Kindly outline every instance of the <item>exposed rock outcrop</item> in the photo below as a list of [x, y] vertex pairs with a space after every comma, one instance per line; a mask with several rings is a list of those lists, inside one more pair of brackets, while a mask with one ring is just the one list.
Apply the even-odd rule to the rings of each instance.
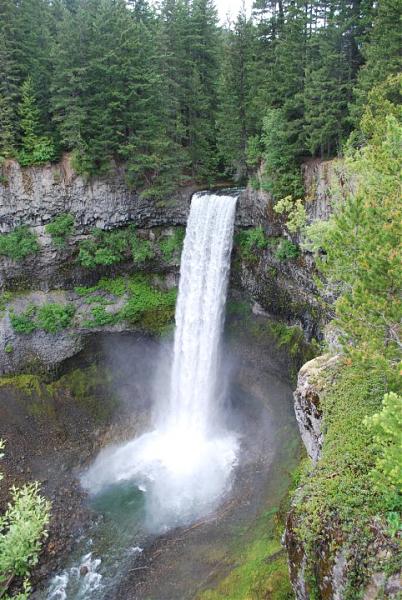
[[315, 465], [320, 458], [323, 440], [322, 421], [322, 411], [320, 407], [320, 394], [322, 393], [324, 382], [320, 376], [321, 371], [328, 369], [338, 361], [338, 356], [324, 355], [313, 359], [305, 364], [300, 370], [298, 376], [297, 388], [294, 393], [294, 405], [296, 417], [303, 442], [309, 456]]

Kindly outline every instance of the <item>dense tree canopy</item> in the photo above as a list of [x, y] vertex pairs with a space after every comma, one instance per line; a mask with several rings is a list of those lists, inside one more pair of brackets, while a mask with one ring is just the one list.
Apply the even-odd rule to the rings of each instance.
[[244, 181], [262, 158], [265, 165], [264, 186], [279, 197], [299, 190], [298, 167], [305, 156], [330, 157], [339, 153], [354, 124], [359, 121], [371, 89], [400, 70], [400, 4], [395, 0], [376, 3], [371, 0], [308, 0], [255, 0], [252, 19], [241, 11], [235, 23], [219, 26], [213, 0], [163, 0], [156, 6], [147, 0], [2, 0], [0, 7], [0, 157], [18, 157], [23, 164], [35, 164], [55, 159], [64, 151], [73, 151], [76, 169], [88, 175], [108, 173], [115, 161], [126, 161], [130, 184], [146, 193], [162, 195], [178, 183], [188, 180], [210, 182], [226, 175]]

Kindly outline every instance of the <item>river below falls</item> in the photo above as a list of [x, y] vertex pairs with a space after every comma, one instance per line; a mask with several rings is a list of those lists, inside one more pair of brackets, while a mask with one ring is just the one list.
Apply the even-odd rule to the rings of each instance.
[[[86, 516], [76, 530], [74, 540], [66, 551], [61, 550], [60, 567], [38, 585], [32, 596], [33, 600], [136, 600], [178, 600], [195, 599], [203, 590], [215, 587], [238, 563], [237, 547], [246, 541], [263, 515], [274, 514], [289, 486], [290, 474], [297, 464], [300, 446], [292, 405], [292, 392], [287, 373], [288, 364], [283, 352], [278, 350], [268, 335], [254, 334], [264, 319], [253, 317], [253, 332], [247, 327], [234, 328], [226, 337], [224, 352], [229, 388], [228, 427], [240, 436], [239, 463], [235, 470], [231, 487], [222, 498], [218, 508], [197, 521], [157, 535], [150, 533], [145, 523], [145, 492], [128, 482], [111, 486], [92, 497], [83, 495], [81, 500]], [[136, 392], [137, 396], [151, 396], [152, 368], [143, 366], [157, 363], [160, 350], [157, 343], [146, 343], [137, 336], [115, 336], [112, 345], [109, 337], [95, 356], [113, 370], [119, 365], [117, 392], [125, 389], [125, 378], [142, 380]], [[93, 355], [85, 357], [85, 351], [78, 360], [82, 364], [93, 361]], [[79, 476], [82, 466], [70, 469], [75, 477]], [[124, 367], [121, 356], [126, 356], [126, 373]], [[139, 433], [148, 427], [142, 423]], [[140, 404], [140, 412], [146, 410], [145, 406]]]

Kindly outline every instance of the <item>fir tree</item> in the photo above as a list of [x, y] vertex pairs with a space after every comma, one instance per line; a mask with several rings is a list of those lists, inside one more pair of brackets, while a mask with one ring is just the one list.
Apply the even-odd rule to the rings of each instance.
[[40, 136], [40, 113], [34, 91], [33, 80], [29, 76], [24, 82], [21, 89], [21, 101], [19, 105], [19, 110], [21, 134], [21, 149], [19, 153], [19, 160], [22, 165], [38, 164], [52, 160], [56, 157], [53, 145], [50, 139], [44, 136]]

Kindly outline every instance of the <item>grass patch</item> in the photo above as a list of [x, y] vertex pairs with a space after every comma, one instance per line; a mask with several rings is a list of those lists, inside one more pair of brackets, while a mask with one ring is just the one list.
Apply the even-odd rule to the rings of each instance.
[[37, 253], [40, 247], [36, 235], [26, 226], [21, 226], [14, 229], [12, 232], [0, 235], [0, 255], [6, 256], [18, 261], [22, 260], [28, 256]]
[[238, 558], [241, 565], [232, 570], [228, 576], [214, 589], [203, 591], [196, 600], [260, 600], [264, 599], [277, 600], [292, 600], [294, 596], [289, 579], [286, 557], [279, 541], [274, 541], [266, 534], [246, 546]]

